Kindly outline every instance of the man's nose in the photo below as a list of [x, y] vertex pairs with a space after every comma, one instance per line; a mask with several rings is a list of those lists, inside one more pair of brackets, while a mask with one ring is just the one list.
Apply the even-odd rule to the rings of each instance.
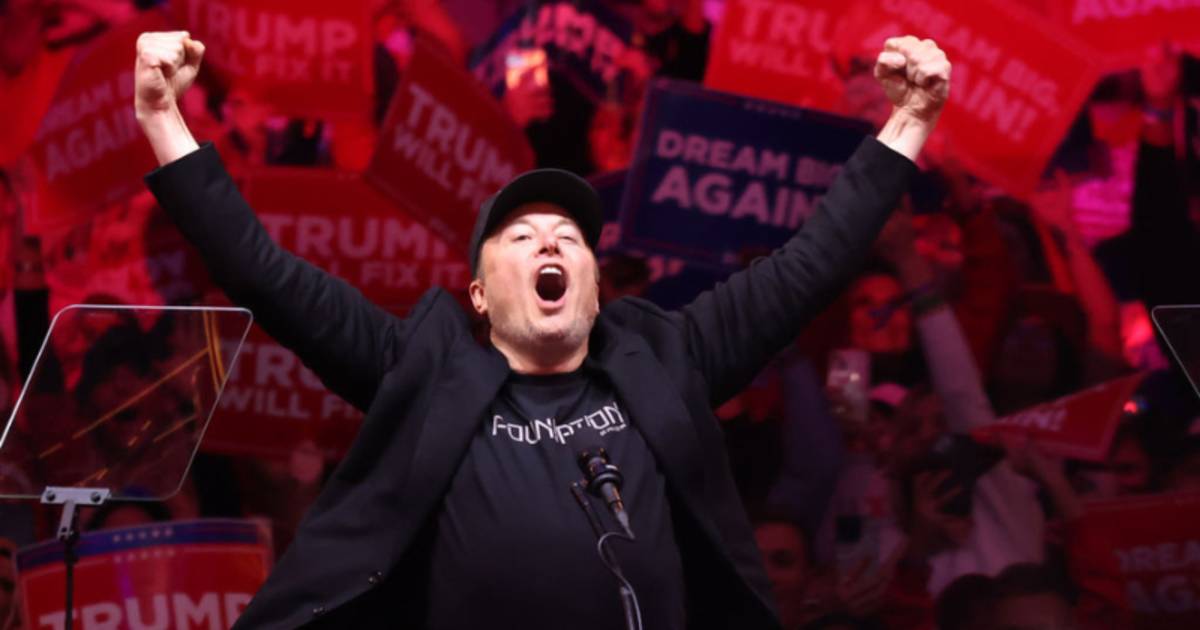
[[541, 241], [541, 246], [538, 253], [551, 254], [559, 254], [559, 249], [557, 237], [552, 233], [548, 234], [544, 234], [540, 237]]

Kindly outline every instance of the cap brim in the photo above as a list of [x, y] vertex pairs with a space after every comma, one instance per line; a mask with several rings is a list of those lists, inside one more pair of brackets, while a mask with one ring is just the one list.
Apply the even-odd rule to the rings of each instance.
[[593, 187], [582, 177], [561, 169], [539, 169], [521, 174], [504, 187], [492, 200], [487, 219], [480, 237], [485, 237], [505, 221], [511, 212], [522, 205], [535, 202], [548, 202], [562, 207], [578, 224], [589, 246], [595, 248], [602, 228], [603, 214], [601, 200]]

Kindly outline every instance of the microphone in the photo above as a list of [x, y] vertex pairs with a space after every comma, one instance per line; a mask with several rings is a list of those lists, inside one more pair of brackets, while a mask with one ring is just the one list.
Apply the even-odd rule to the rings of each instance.
[[630, 527], [629, 518], [620, 495], [623, 477], [619, 469], [609, 461], [606, 451], [603, 447], [593, 447], [582, 450], [578, 458], [578, 463], [584, 475], [588, 491], [604, 501], [627, 535], [633, 540], [634, 535]]

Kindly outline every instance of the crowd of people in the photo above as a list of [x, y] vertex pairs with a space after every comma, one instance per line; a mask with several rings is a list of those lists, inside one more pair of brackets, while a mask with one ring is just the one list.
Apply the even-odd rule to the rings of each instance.
[[[1107, 544], [1088, 513], [1096, 500], [1200, 491], [1200, 402], [1148, 318], [1156, 305], [1200, 303], [1200, 284], [1191, 270], [1200, 266], [1200, 194], [1180, 129], [1192, 80], [1179, 50], [1166, 45], [1149, 52], [1139, 72], [1111, 76], [1099, 85], [1034, 199], [1020, 200], [971, 176], [945, 151], [923, 162], [920, 189], [907, 196], [875, 245], [874, 258], [833, 307], [746, 389], [719, 409], [731, 464], [787, 628], [1128, 628], [1139, 623], [1125, 595], [1098, 575]], [[0, 201], [10, 262], [0, 272], [6, 292], [4, 398], [14, 403], [49, 323], [51, 297], [44, 268], [100, 240], [83, 225], [64, 236], [25, 236], [19, 219], [30, 198], [27, 168], [9, 148], [27, 145], [36, 129], [36, 103], [10, 98], [62, 73], [73, 49], [156, 3], [137, 0], [5, 0], [0, 3], [0, 109], [4, 114]], [[197, 138], [213, 141], [232, 171], [269, 164], [361, 171], [370, 160], [378, 127], [420, 36], [464, 65], [505, 17], [530, 5], [522, 1], [377, 0], [374, 7], [376, 104], [373, 124], [286, 118], [244, 91], [201, 82], [187, 94], [184, 109]], [[631, 157], [641, 94], [653, 76], [702, 81], [717, 3], [694, 0], [604, 0], [634, 26], [636, 44], [609, 95], [589, 95], [551, 68], [546, 84], [526, 75], [499, 102], [530, 140], [540, 166], [557, 166], [591, 177], [626, 167]], [[280, 552], [336, 462], [322, 460], [319, 444], [304, 443], [284, 462], [200, 453], [182, 492], [169, 501], [97, 510], [87, 521], [87, 529], [206, 516], [264, 516], [271, 520]], [[1052, 457], [1034, 440], [979, 443], [971, 433], [1009, 414], [1136, 372], [1147, 376], [1127, 405], [1104, 462], [1081, 462]], [[0, 502], [0, 629], [21, 627], [15, 608], [12, 549], [51, 535], [53, 514], [25, 503]], [[637, 294], [653, 300], [671, 282], [673, 300], [691, 269], [620, 250], [603, 258], [602, 300]], [[1090, 223], [1078, 207], [1092, 195], [1115, 200], [1121, 220]], [[877, 119], [878, 102], [848, 97], [845, 114]], [[91, 288], [88, 301], [121, 301], [123, 287]], [[0, 477], [14, 463], [0, 448]], [[1132, 115], [1135, 131], [1116, 129]], [[130, 213], [130, 201], [112, 211]]]

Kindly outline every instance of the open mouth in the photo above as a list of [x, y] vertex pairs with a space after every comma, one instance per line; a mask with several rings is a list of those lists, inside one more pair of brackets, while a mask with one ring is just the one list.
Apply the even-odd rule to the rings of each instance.
[[567, 282], [565, 272], [561, 266], [551, 264], [541, 267], [538, 271], [535, 286], [536, 293], [540, 299], [549, 302], [556, 302], [563, 297], [567, 288]]

